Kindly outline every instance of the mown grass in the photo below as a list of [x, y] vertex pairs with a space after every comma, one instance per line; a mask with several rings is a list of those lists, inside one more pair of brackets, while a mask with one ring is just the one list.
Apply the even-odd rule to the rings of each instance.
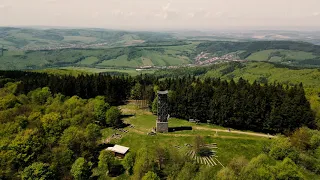
[[[147, 111], [138, 109], [134, 104], [130, 104], [120, 107], [125, 114], [135, 114], [134, 116], [124, 119], [125, 122], [134, 126], [134, 128], [126, 127], [125, 129], [129, 131], [128, 133], [124, 133], [108, 128], [102, 131], [104, 139], [109, 137], [115, 133], [122, 134], [122, 139], [113, 139], [110, 143], [115, 143], [130, 147], [131, 151], [137, 151], [144, 147], [153, 149], [159, 146], [170, 149], [174, 148], [182, 154], [185, 154], [190, 148], [186, 147], [185, 144], [193, 144], [195, 136], [203, 136], [206, 143], [217, 143], [219, 149], [213, 149], [217, 152], [218, 160], [224, 165], [228, 164], [233, 157], [244, 156], [249, 159], [253, 158], [261, 153], [264, 146], [268, 145], [273, 140], [263, 137], [224, 132], [218, 132], [218, 136], [215, 136], [215, 131], [194, 129], [196, 130], [179, 131], [171, 133], [158, 133], [154, 136], [147, 135], [156, 124], [156, 116]], [[169, 127], [189, 126], [196, 127], [203, 127], [215, 129], [226, 129], [222, 127], [204, 124], [198, 125], [189, 122], [185, 120], [174, 118], [169, 119]], [[220, 166], [216, 166], [217, 171], [223, 167]], [[176, 148], [177, 145], [181, 148]]]

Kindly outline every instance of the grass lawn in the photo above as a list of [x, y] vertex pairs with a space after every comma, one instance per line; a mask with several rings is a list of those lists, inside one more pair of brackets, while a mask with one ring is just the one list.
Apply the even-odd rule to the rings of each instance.
[[[272, 140], [265, 137], [262, 137], [244, 134], [239, 134], [231, 132], [218, 132], [218, 136], [215, 135], [215, 129], [221, 130], [225, 130], [225, 128], [217, 126], [205, 124], [198, 124], [191, 123], [185, 120], [174, 118], [170, 118], [169, 123], [169, 127], [192, 126], [194, 130], [180, 131], [169, 133], [158, 133], [154, 136], [147, 135], [156, 124], [156, 116], [147, 111], [141, 110], [131, 103], [120, 107], [124, 115], [125, 114], [135, 115], [124, 119], [125, 122], [134, 126], [134, 128], [130, 127], [124, 128], [130, 132], [125, 133], [109, 128], [102, 130], [103, 138], [105, 139], [116, 133], [123, 135], [122, 139], [114, 139], [110, 142], [126, 146], [131, 148], [131, 151], [136, 151], [143, 147], [154, 148], [160, 146], [168, 148], [174, 148], [178, 151], [184, 154], [191, 149], [185, 146], [186, 143], [193, 145], [194, 137], [199, 135], [204, 137], [206, 143], [217, 143], [219, 149], [214, 149], [217, 153], [217, 159], [224, 165], [228, 164], [233, 157], [244, 156], [249, 159], [253, 158], [261, 153], [264, 146], [269, 144]], [[219, 170], [223, 167], [219, 164], [215, 170]], [[200, 128], [206, 128], [204, 130]]]

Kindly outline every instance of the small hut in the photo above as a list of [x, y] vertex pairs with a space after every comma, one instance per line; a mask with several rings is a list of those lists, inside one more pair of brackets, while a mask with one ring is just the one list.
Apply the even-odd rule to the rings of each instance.
[[105, 150], [111, 151], [113, 152], [115, 156], [122, 158], [124, 158], [126, 154], [129, 150], [129, 149], [130, 148], [126, 147], [120, 145], [116, 145], [112, 147], [109, 147]]

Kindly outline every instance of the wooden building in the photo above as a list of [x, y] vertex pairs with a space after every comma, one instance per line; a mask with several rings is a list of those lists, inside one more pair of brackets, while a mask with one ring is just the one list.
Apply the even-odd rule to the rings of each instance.
[[116, 145], [112, 147], [109, 147], [105, 150], [111, 151], [113, 152], [115, 156], [122, 158], [124, 158], [126, 154], [129, 150], [129, 149], [130, 148], [126, 147], [120, 145]]

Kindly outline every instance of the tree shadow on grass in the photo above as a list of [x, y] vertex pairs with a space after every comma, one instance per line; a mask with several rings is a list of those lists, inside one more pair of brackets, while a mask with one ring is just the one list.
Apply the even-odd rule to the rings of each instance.
[[168, 130], [170, 132], [183, 131], [188, 130], [192, 130], [192, 127], [190, 126], [181, 126], [179, 127], [169, 127]]

